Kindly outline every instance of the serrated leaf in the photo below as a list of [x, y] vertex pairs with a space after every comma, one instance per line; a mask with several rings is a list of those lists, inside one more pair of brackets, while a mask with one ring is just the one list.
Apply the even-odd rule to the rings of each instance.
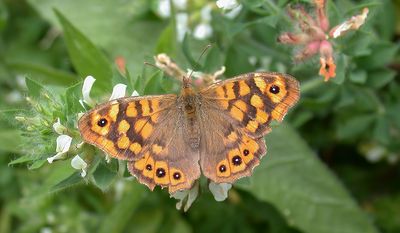
[[376, 233], [377, 231], [368, 219], [332, 173], [319, 161], [311, 149], [306, 145], [304, 141], [291, 127], [283, 124], [272, 130], [272, 133], [265, 138], [268, 146], [268, 153], [259, 166], [254, 170], [254, 174], [250, 177], [248, 184], [240, 184], [239, 187], [250, 192], [260, 200], [269, 202], [276, 206], [283, 214], [290, 225], [303, 231], [309, 233], [336, 233], [353, 232]]

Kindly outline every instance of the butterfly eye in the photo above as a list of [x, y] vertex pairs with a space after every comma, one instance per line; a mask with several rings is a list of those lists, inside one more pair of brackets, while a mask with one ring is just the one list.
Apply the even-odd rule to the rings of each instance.
[[277, 94], [281, 91], [280, 90], [279, 86], [273, 85], [272, 85], [269, 90], [272, 94]]
[[108, 122], [105, 118], [101, 118], [97, 123], [98, 126], [102, 127], [106, 126]]

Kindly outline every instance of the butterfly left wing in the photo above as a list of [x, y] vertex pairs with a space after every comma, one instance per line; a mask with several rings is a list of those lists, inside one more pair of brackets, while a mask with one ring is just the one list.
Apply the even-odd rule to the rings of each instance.
[[244, 176], [249, 176], [253, 168], [259, 164], [259, 160], [266, 152], [266, 148], [263, 136], [270, 131], [269, 125], [272, 120], [282, 121], [289, 108], [295, 104], [299, 98], [299, 84], [294, 78], [285, 74], [260, 72], [246, 74], [224, 81], [215, 84], [199, 92], [203, 98], [202, 108], [203, 112], [200, 122], [202, 134], [202, 140], [200, 160], [200, 165], [205, 176], [218, 183], [224, 182], [232, 183], [237, 179]]
[[128, 169], [139, 181], [153, 190], [156, 185], [169, 188], [170, 193], [180, 190], [189, 189], [200, 176], [199, 157], [199, 151], [190, 147], [182, 119], [183, 114], [177, 105], [176, 95], [162, 95], [158, 96], [130, 97], [114, 100], [96, 107], [84, 115], [79, 121], [79, 127], [83, 140], [88, 143], [97, 146], [112, 157], [128, 161]]
[[162, 125], [166, 118], [161, 116], [166, 114], [175, 104], [177, 96], [172, 94], [170, 95], [162, 95], [138, 97], [129, 97], [113, 100], [98, 106], [86, 113], [79, 119], [78, 126], [80, 132], [83, 140], [88, 143], [96, 146], [112, 157], [124, 160], [137, 160], [144, 157], [143, 148], [150, 140], [150, 136], [157, 133], [156, 128]]

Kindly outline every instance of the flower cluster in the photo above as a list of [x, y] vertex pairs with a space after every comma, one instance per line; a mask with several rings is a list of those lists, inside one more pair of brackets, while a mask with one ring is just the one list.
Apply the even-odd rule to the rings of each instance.
[[169, 0], [159, 0], [158, 5], [156, 12], [160, 17], [165, 18], [170, 18], [172, 10], [171, 11], [171, 6], [175, 8], [176, 12], [175, 16], [176, 26], [176, 36], [178, 41], [182, 41], [186, 33], [192, 33], [193, 37], [199, 40], [203, 40], [207, 39], [211, 37], [213, 33], [213, 29], [211, 25], [211, 21], [212, 17], [211, 12], [216, 7], [223, 10], [224, 15], [228, 18], [233, 18], [237, 16], [240, 12], [243, 6], [235, 0], [218, 0], [214, 4], [206, 3], [202, 8], [198, 10], [200, 14], [192, 12], [188, 13], [187, 0], [175, 0], [171, 1], [171, 5]]
[[348, 20], [330, 29], [329, 20], [326, 14], [326, 0], [314, 0], [315, 10], [315, 18], [305, 11], [303, 7], [299, 6], [295, 8], [288, 8], [289, 16], [298, 23], [301, 31], [300, 33], [295, 33], [287, 32], [280, 35], [278, 41], [284, 44], [297, 45], [301, 45], [305, 47], [295, 55], [295, 61], [302, 61], [315, 55], [318, 53], [320, 54], [320, 67], [319, 74], [324, 76], [325, 82], [336, 76], [336, 65], [334, 60], [332, 40], [341, 36], [351, 30], [356, 30], [364, 24], [369, 10], [365, 7], [361, 14], [352, 17]]

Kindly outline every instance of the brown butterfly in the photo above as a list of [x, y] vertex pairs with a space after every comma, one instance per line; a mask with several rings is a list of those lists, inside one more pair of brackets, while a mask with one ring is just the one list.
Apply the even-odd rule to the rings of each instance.
[[241, 75], [224, 81], [217, 82], [199, 90], [191, 86], [189, 77], [183, 78], [181, 93], [177, 96], [173, 94], [123, 98], [111, 101], [100, 105], [85, 114], [79, 121], [79, 127], [83, 140], [98, 147], [112, 157], [128, 161], [128, 168], [131, 174], [138, 178], [139, 182], [146, 184], [152, 191], [156, 185], [168, 188], [170, 193], [191, 188], [195, 180], [199, 178], [202, 173], [211, 180], [217, 183], [232, 183], [241, 177], [250, 176], [253, 170], [260, 162], [261, 157], [266, 153], [266, 146], [263, 138], [270, 130], [269, 124], [273, 120], [282, 121], [289, 108], [293, 106], [299, 99], [299, 84], [294, 78], [287, 74], [263, 72], [256, 72]]

